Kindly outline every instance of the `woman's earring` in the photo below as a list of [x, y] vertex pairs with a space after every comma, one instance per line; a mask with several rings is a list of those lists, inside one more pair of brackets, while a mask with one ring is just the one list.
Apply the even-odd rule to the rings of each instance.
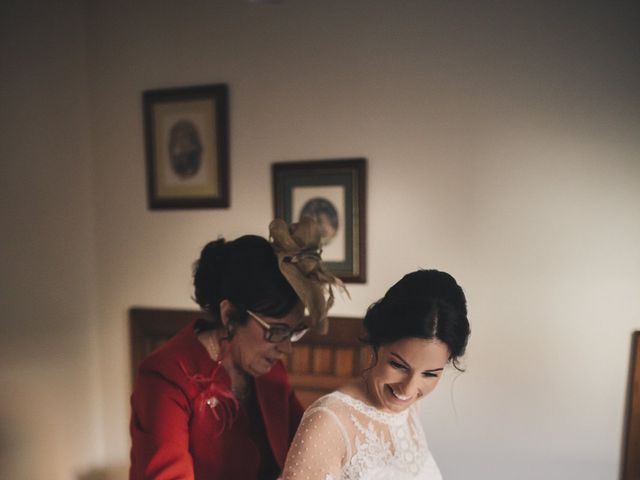
[[222, 339], [228, 341], [232, 340], [233, 337], [235, 333], [235, 330], [233, 326], [229, 323], [225, 325], [224, 326], [224, 331], [225, 333]]

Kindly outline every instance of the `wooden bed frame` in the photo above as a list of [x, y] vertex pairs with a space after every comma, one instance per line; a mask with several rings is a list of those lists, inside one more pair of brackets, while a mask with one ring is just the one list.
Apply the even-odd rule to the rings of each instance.
[[[321, 396], [334, 390], [358, 377], [367, 364], [366, 347], [358, 340], [362, 335], [362, 318], [330, 317], [328, 334], [323, 336], [310, 332], [293, 345], [292, 353], [284, 360], [289, 372], [291, 383], [298, 397], [305, 407]], [[133, 307], [129, 312], [129, 320], [131, 344], [132, 380], [134, 379], [141, 360], [194, 319], [208, 317], [204, 312], [196, 310], [181, 310]]]

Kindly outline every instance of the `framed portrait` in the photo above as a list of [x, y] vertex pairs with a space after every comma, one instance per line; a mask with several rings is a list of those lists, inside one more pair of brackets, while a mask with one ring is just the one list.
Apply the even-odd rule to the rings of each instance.
[[272, 164], [272, 173], [275, 217], [283, 219], [288, 222], [296, 222], [306, 215], [315, 219], [320, 226], [322, 237], [322, 257], [329, 270], [345, 282], [364, 283], [366, 279], [366, 160], [361, 158], [331, 160], [284, 162]]
[[229, 204], [229, 143], [228, 88], [222, 84], [143, 91], [143, 105], [146, 160], [148, 208], [155, 209], [227, 208]]

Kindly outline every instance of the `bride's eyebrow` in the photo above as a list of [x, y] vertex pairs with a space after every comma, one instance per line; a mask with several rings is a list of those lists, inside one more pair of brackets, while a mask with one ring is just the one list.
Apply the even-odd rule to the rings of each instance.
[[390, 354], [394, 356], [402, 362], [406, 367], [411, 368], [411, 365], [397, 353], [395, 352], [390, 352]]
[[431, 369], [423, 371], [422, 373], [432, 373], [445, 370], [443, 369], [445, 368], [434, 368], [436, 369]]
[[[407, 368], [411, 368], [411, 365], [398, 354], [399, 353], [394, 352], [390, 352], [390, 354], [394, 356], [402, 362]], [[445, 368], [437, 368], [433, 369], [429, 369], [422, 372], [423, 373], [432, 373], [445, 370], [443, 369]]]

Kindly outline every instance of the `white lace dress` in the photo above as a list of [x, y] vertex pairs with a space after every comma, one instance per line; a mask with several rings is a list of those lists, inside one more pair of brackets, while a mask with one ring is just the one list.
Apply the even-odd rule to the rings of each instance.
[[428, 448], [425, 435], [414, 407], [397, 414], [382, 412], [342, 392], [334, 392], [315, 401], [305, 413], [288, 455], [282, 478], [288, 480], [442, 480], [441, 474]]

